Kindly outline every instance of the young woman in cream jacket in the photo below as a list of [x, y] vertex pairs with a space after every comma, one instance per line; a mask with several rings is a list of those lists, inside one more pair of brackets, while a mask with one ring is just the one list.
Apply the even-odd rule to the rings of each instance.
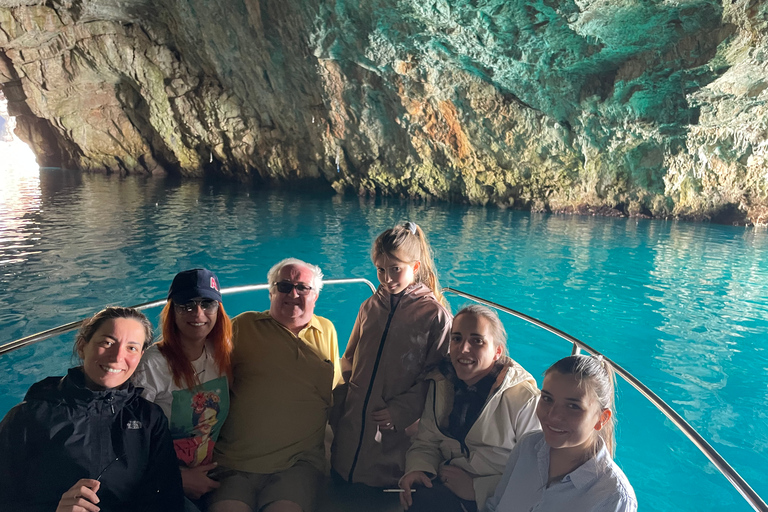
[[407, 454], [405, 475], [400, 481], [402, 504], [406, 510], [450, 512], [479, 510], [493, 493], [500, 479], [509, 456], [518, 439], [524, 434], [540, 428], [535, 412], [539, 394], [534, 378], [520, 365], [505, 355], [506, 333], [495, 312], [483, 306], [473, 305], [463, 309], [455, 316], [451, 330], [450, 361], [445, 360], [439, 369], [430, 375], [430, 385], [417, 436]]

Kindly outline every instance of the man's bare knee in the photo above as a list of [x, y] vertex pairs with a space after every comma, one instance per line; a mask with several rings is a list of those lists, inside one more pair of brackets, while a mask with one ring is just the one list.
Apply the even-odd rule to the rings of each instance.
[[301, 506], [294, 502], [286, 500], [278, 500], [266, 506], [263, 510], [263, 512], [303, 512]]
[[210, 506], [208, 510], [210, 512], [254, 512], [246, 503], [236, 500], [224, 500], [215, 503]]

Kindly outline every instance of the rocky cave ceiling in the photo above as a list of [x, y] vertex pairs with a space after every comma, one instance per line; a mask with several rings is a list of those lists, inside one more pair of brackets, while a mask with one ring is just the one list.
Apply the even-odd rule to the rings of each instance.
[[54, 1], [0, 0], [0, 85], [17, 120], [16, 133], [32, 146], [42, 164], [102, 172], [139, 173], [218, 174], [262, 182], [320, 181], [340, 192], [434, 198], [548, 211], [708, 219], [762, 224], [768, 222], [768, 2], [755, 0], [460, 0], [294, 0]]

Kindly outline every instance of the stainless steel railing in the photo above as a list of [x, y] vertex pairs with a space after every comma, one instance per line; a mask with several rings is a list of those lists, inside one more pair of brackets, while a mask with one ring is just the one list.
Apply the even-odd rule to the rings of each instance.
[[648, 400], [672, 422], [715, 466], [720, 472], [755, 510], [759, 512], [768, 512], [768, 506], [751, 487], [704, 438], [671, 407], [657, 395], [625, 369], [600, 352], [574, 337], [533, 317], [479, 297], [451, 288], [444, 288], [443, 293], [451, 293], [507, 313], [552, 333], [572, 343], [573, 347], [572, 354], [577, 354], [583, 349], [593, 355], [602, 355], [605, 360], [609, 362], [617, 373]]
[[[83, 319], [63, 325], [4, 344], [0, 346], [0, 355], [4, 354], [35, 343], [46, 340], [79, 328], [82, 323]], [[251, 291], [264, 290], [268, 289], [270, 285], [266, 284], [249, 285], [225, 288], [221, 290], [222, 295], [226, 295]], [[361, 283], [365, 284], [371, 289], [372, 293], [376, 291], [376, 287], [368, 280], [363, 278], [349, 278], [347, 279], [332, 279], [323, 281], [324, 286], [328, 285]], [[163, 299], [131, 306], [137, 309], [142, 310], [159, 306], [163, 306], [168, 300]]]

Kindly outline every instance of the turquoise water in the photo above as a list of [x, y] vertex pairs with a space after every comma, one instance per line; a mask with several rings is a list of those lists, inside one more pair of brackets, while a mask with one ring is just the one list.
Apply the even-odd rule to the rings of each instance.
[[[261, 192], [231, 184], [94, 176], [48, 169], [37, 173], [0, 175], [0, 344], [88, 315], [106, 304], [135, 304], [163, 297], [174, 272], [199, 265], [216, 270], [224, 287], [264, 282], [267, 269], [282, 257], [295, 256], [320, 265], [328, 278], [363, 277], [376, 281], [367, 251], [378, 232], [406, 219], [419, 223], [431, 238], [442, 283], [531, 314], [605, 352], [657, 392], [709, 440], [765, 499], [768, 495], [768, 355], [764, 349], [768, 317], [768, 232], [759, 229], [662, 221], [547, 215], [476, 207], [280, 192]], [[642, 510], [751, 510], [707, 460], [632, 388], [621, 382], [618, 394], [618, 461], [635, 487]], [[21, 399], [29, 385], [47, 375], [61, 374], [71, 363], [72, 333], [0, 357], [0, 416]], [[539, 378], [547, 365], [570, 352], [568, 344], [510, 317], [506, 319], [511, 354]], [[326, 288], [319, 299], [317, 312], [334, 320], [344, 345], [360, 303], [370, 293], [363, 284]], [[268, 308], [266, 292], [225, 296], [229, 313]], [[453, 297], [454, 311], [465, 301]]]

